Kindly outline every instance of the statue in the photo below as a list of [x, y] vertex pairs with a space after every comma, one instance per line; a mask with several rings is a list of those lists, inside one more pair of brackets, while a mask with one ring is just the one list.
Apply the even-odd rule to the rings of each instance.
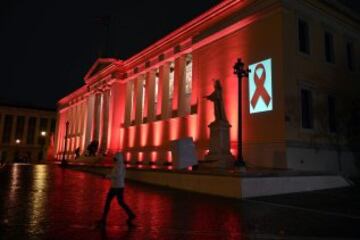
[[210, 129], [210, 134], [209, 151], [205, 157], [205, 161], [208, 162], [204, 164], [209, 167], [222, 168], [228, 169], [233, 167], [234, 163], [234, 157], [230, 151], [230, 130], [231, 126], [228, 121], [225, 112], [224, 103], [222, 95], [222, 87], [219, 80], [216, 80], [214, 86], [214, 91], [209, 95], [204, 97], [204, 98], [213, 102], [214, 106], [215, 121], [214, 121], [208, 126]]
[[225, 112], [223, 99], [222, 94], [222, 87], [219, 80], [216, 80], [214, 86], [215, 89], [214, 90], [210, 95], [203, 97], [206, 98], [206, 99], [211, 101], [214, 103], [214, 107], [215, 121], [226, 121], [227, 123], [227, 120]]

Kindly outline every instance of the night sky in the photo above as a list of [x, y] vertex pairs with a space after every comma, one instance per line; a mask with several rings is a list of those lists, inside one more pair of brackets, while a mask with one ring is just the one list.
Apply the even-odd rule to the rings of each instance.
[[[53, 1], [8, 0], [0, 8], [1, 15], [0, 30], [1, 63], [0, 67], [1, 77], [0, 103], [50, 108], [55, 108], [58, 100], [74, 90], [83, 85], [83, 77], [99, 56], [126, 59], [140, 51], [218, 3], [220, 0], [186, 0], [174, 2], [170, 1], [151, 1], [147, 0], [127, 1], [118, 0], [114, 1], [57, 0]], [[107, 31], [107, 22], [110, 27]], [[174, 3], [179, 3], [175, 7]]]
[[[1, 16], [0, 31], [1, 62], [0, 67], [1, 77], [0, 103], [50, 108], [56, 108], [56, 101], [83, 85], [83, 77], [99, 56], [126, 59], [150, 45], [218, 3], [222, 0], [188, 0], [176, 1], [148, 0], [126, 1], [120, 0], [114, 1], [106, 0], [100, 1], [88, 0], [48, 0], [5, 0], [0, 9]], [[359, 7], [359, 1], [343, 0], [349, 3], [353, 2]]]

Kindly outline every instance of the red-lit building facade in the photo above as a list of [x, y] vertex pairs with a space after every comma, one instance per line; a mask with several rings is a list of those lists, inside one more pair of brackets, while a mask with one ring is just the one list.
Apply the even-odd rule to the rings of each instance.
[[[171, 160], [170, 142], [185, 137], [193, 137], [199, 159], [203, 160], [209, 145], [209, 125], [214, 119], [213, 104], [202, 97], [212, 92], [215, 80], [220, 80], [223, 88], [223, 97], [227, 119], [232, 126], [230, 130], [231, 152], [237, 156], [238, 128], [238, 103], [242, 103], [243, 155], [248, 166], [313, 170], [347, 171], [353, 173], [355, 156], [351, 150], [345, 147], [345, 142], [340, 143], [343, 154], [339, 157], [331, 139], [337, 133], [334, 116], [340, 92], [337, 79], [341, 76], [342, 82], [355, 83], [359, 78], [359, 33], [359, 19], [335, 1], [330, 4], [321, 1], [251, 0], [226, 0], [127, 60], [109, 59], [98, 59], [86, 74], [84, 86], [65, 97], [59, 101], [56, 147], [58, 159], [63, 155], [65, 140], [65, 122], [69, 122], [67, 142], [67, 157], [72, 159], [74, 150], [78, 147], [83, 151], [93, 139], [99, 140], [99, 151], [110, 153], [120, 150], [125, 153], [125, 158], [133, 164], [149, 164], [162, 165]], [[238, 57], [254, 71], [242, 83], [242, 99], [238, 99], [238, 80], [232, 69]], [[265, 94], [252, 99], [260, 88]], [[265, 66], [258, 72], [260, 65]]]

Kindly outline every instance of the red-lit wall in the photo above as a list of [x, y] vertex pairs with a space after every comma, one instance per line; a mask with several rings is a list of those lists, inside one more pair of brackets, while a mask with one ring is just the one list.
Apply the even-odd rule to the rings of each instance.
[[[98, 62], [111, 62], [110, 66], [93, 75], [92, 70], [97, 69], [95, 64], [88, 74], [89, 78], [85, 81], [88, 86], [77, 93], [63, 99], [60, 103], [65, 105], [72, 98], [87, 97], [96, 92], [98, 87], [103, 87], [102, 82], [110, 80], [110, 86], [108, 148], [109, 152], [124, 151], [126, 159], [134, 163], [155, 161], [159, 164], [171, 161], [170, 146], [171, 141], [186, 137], [192, 137], [195, 142], [199, 160], [204, 159], [209, 143], [209, 130], [208, 126], [214, 119], [213, 104], [203, 98], [214, 90], [214, 80], [220, 80], [223, 87], [223, 99], [228, 120], [232, 126], [230, 133], [232, 153], [237, 156], [238, 130], [238, 79], [233, 73], [233, 66], [238, 58], [242, 58], [246, 65], [272, 58], [273, 99], [274, 111], [250, 115], [248, 105], [248, 86], [246, 77], [242, 82], [243, 136], [244, 157], [249, 166], [286, 168], [285, 159], [284, 126], [283, 67], [283, 34], [282, 30], [283, 20], [282, 13], [278, 5], [271, 6], [266, 10], [258, 11], [240, 18], [236, 11], [242, 12], [243, 1], [230, 1], [234, 8], [225, 10], [201, 25], [197, 30], [190, 25], [191, 31], [184, 31], [184, 36], [173, 33], [174, 37], [154, 45], [155, 50], [145, 50], [127, 61], [105, 60], [98, 60]], [[135, 77], [122, 77], [128, 72], [143, 74], [170, 61], [175, 61], [189, 53], [193, 56], [193, 80], [191, 104], [195, 111], [191, 114], [184, 117], [170, 118], [132, 126], [124, 125], [126, 98], [126, 91], [127, 81]], [[63, 138], [64, 132], [64, 124], [66, 116], [59, 121], [60, 127], [58, 138]], [[174, 45], [186, 42], [179, 53], [174, 53]], [[175, 92], [172, 108], [180, 106]], [[227, 18], [231, 13], [240, 20], [233, 22], [232, 18]], [[155, 63], [146, 69], [145, 64], [146, 60]], [[163, 63], [159, 62], [159, 55], [164, 55]], [[248, 5], [257, 1], [244, 1]], [[159, 103], [163, 95], [159, 90]], [[157, 114], [163, 109], [158, 105]], [[218, 21], [225, 27], [219, 28]], [[223, 4], [221, 8], [226, 9], [227, 5]], [[196, 27], [198, 22], [191, 23]], [[177, 76], [174, 83], [178, 83]], [[147, 115], [147, 108], [143, 114]], [[160, 81], [160, 87], [164, 84]], [[57, 148], [61, 151], [61, 145]], [[136, 68], [141, 70], [132, 71]], [[175, 86], [176, 92], [179, 87]], [[146, 107], [149, 102], [145, 101]]]
[[[233, 66], [239, 56], [248, 65], [271, 57], [273, 62], [273, 89], [274, 111], [249, 115], [247, 79], [243, 79], [242, 91], [244, 159], [254, 166], [277, 167], [285, 167], [284, 144], [283, 82], [282, 75], [283, 70], [282, 53], [282, 13], [277, 13], [221, 38], [193, 51], [193, 103], [197, 103], [197, 113], [184, 117], [172, 118], [165, 120], [123, 128], [121, 147], [125, 152], [131, 152], [126, 155], [134, 164], [138, 161], [150, 161], [155, 153], [161, 163], [169, 159], [170, 141], [189, 136], [195, 140], [199, 158], [203, 159], [209, 145], [209, 130], [208, 126], [214, 119], [213, 104], [203, 98], [214, 90], [213, 83], [218, 79], [222, 82], [224, 103], [228, 119], [231, 125], [231, 138], [232, 152], [237, 155], [238, 109], [238, 79], [233, 73]], [[125, 91], [125, 84], [120, 85], [121, 92]], [[120, 102], [116, 106], [123, 106]]]

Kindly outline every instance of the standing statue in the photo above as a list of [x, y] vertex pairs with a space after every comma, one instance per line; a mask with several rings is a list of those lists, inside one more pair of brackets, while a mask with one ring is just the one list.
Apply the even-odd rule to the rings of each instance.
[[212, 101], [214, 104], [215, 121], [226, 121], [227, 123], [227, 118], [225, 112], [223, 99], [222, 94], [222, 87], [219, 80], [216, 80], [214, 86], [215, 89], [214, 90], [210, 95], [203, 97], [206, 98], [208, 100]]
[[204, 163], [209, 167], [222, 168], [232, 168], [234, 164], [234, 157], [230, 151], [230, 130], [231, 126], [228, 121], [226, 116], [225, 111], [224, 103], [222, 93], [222, 87], [219, 80], [216, 80], [214, 86], [214, 91], [209, 95], [204, 97], [204, 98], [213, 102], [214, 106], [215, 121], [214, 121], [208, 126], [210, 129], [210, 134], [209, 151], [205, 157], [205, 161], [208, 161], [208, 163]]

